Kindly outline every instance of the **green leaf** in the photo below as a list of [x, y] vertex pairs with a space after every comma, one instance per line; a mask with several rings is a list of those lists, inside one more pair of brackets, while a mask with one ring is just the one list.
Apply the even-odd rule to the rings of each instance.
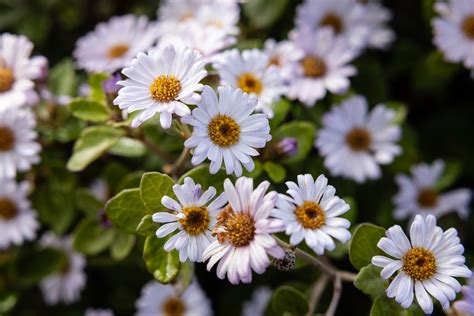
[[255, 167], [253, 171], [252, 172], [248, 172], [248, 171], [244, 169], [243, 172], [243, 176], [247, 177], [254, 178], [254, 179], [261, 175], [263, 171], [263, 167], [261, 162], [258, 160], [254, 160]]
[[21, 256], [17, 264], [17, 272], [20, 278], [20, 283], [27, 285], [35, 284], [45, 277], [63, 268], [67, 259], [65, 253], [59, 250], [50, 248], [44, 248], [42, 249], [35, 249]]
[[399, 125], [405, 122], [407, 115], [408, 111], [407, 107], [405, 103], [393, 101], [390, 101], [385, 103], [386, 106], [391, 109], [395, 111], [396, 115], [391, 124], [395, 124]]
[[110, 74], [102, 73], [95, 73], [89, 77], [88, 83], [90, 88], [91, 94], [91, 99], [105, 105], [107, 100], [106, 101], [106, 96], [103, 90], [102, 84], [106, 79], [110, 78]]
[[384, 295], [382, 295], [375, 299], [373, 303], [372, 307], [370, 311], [370, 316], [409, 316], [413, 315], [412, 311], [402, 308], [394, 299], [390, 299]]
[[429, 92], [438, 90], [442, 91], [442, 89], [454, 76], [461, 66], [454, 64], [450, 64], [446, 62], [444, 57], [441, 52], [433, 51], [429, 55], [422, 58], [417, 66], [413, 68], [413, 85], [416, 90], [424, 92]]
[[48, 76], [49, 86], [50, 89], [55, 95], [60, 96], [67, 95], [71, 96], [76, 95], [77, 81], [75, 68], [74, 63], [71, 59], [68, 58], [63, 60], [54, 66], [51, 70]]
[[303, 293], [296, 289], [288, 285], [284, 285], [276, 289], [272, 296], [271, 303], [272, 308], [275, 315], [284, 315], [284, 313], [290, 313], [294, 315], [305, 315], [309, 309], [307, 300]]
[[231, 175], [227, 175], [225, 171], [222, 169], [217, 173], [212, 176], [209, 172], [209, 168], [206, 164], [193, 169], [189, 171], [180, 178], [178, 183], [183, 184], [186, 177], [191, 177], [196, 184], [201, 184], [203, 192], [212, 185], [217, 191], [216, 197], [224, 191], [223, 184], [225, 179], [228, 178], [234, 179]]
[[89, 216], [94, 217], [98, 215], [99, 210], [105, 207], [105, 203], [101, 202], [97, 198], [93, 196], [89, 190], [85, 188], [81, 188], [76, 190], [75, 194], [76, 198], [75, 199], [77, 208], [82, 211]]
[[83, 253], [87, 255], [95, 255], [103, 251], [109, 247], [114, 240], [115, 235], [114, 230], [109, 228], [105, 228], [100, 225], [96, 219], [90, 218], [85, 218], [81, 222], [77, 227], [74, 233], [73, 246], [76, 250]]
[[458, 162], [450, 161], [452, 162], [446, 162], [445, 167], [443, 174], [439, 180], [436, 185], [436, 188], [441, 191], [453, 185], [461, 173], [462, 169], [462, 165]]
[[268, 161], [263, 164], [263, 168], [266, 172], [272, 181], [276, 183], [280, 183], [284, 181], [286, 177], [286, 171], [284, 167], [279, 164], [272, 162]]
[[349, 249], [350, 260], [353, 266], [358, 270], [365, 266], [369, 265], [373, 256], [378, 255], [384, 255], [383, 251], [378, 248], [377, 244], [382, 237], [383, 237], [385, 233], [385, 229], [381, 227], [372, 224], [364, 223], [358, 226], [353, 234]]
[[289, 0], [275, 0], [271, 1], [265, 0], [252, 0], [244, 3], [243, 7], [243, 11], [250, 21], [253, 26], [257, 28], [265, 28], [271, 25], [278, 20], [285, 10], [288, 4]]
[[180, 268], [180, 264], [178, 252], [175, 250], [168, 252], [162, 249], [168, 238], [158, 238], [155, 236], [148, 236], [145, 242], [143, 253], [143, 258], [148, 270], [158, 282], [165, 284], [173, 281], [179, 273]]
[[141, 141], [127, 137], [122, 137], [110, 148], [108, 152], [115, 155], [130, 158], [142, 157], [147, 153], [147, 149], [145, 145]]
[[97, 123], [101, 122], [105, 122], [109, 117], [110, 111], [105, 105], [100, 103], [96, 101], [92, 101], [81, 98], [76, 98], [70, 103], [70, 107], [72, 112], [74, 116], [80, 119], [88, 121]]
[[[142, 179], [140, 185], [140, 193], [143, 200], [146, 205], [151, 211], [155, 212], [164, 211], [166, 208], [161, 204], [161, 200], [163, 196], [167, 196], [174, 197], [172, 186], [176, 183], [167, 175], [156, 172], [150, 172], [143, 174]], [[137, 227], [135, 224], [135, 228]]]
[[373, 299], [383, 294], [384, 296], [385, 290], [388, 286], [388, 281], [380, 277], [380, 273], [381, 269], [371, 264], [361, 268], [354, 282], [355, 287], [362, 291], [364, 293], [371, 296]]
[[122, 191], [107, 202], [106, 207], [106, 213], [110, 221], [119, 228], [129, 233], [135, 233], [135, 231], [137, 226], [145, 215], [151, 213], [142, 200], [140, 194], [140, 188], [128, 189]]
[[294, 121], [283, 125], [275, 132], [274, 139], [282, 139], [286, 137], [292, 137], [297, 139], [298, 145], [298, 149], [297, 153], [293, 156], [286, 159], [282, 160], [282, 162], [287, 163], [292, 163], [299, 162], [307, 157], [313, 146], [313, 141], [315, 133], [315, 128], [312, 123], [301, 121]]
[[10, 292], [2, 292], [4, 293], [0, 293], [0, 313], [6, 313], [10, 311], [16, 305], [18, 298], [16, 293]]
[[144, 216], [138, 225], [136, 229], [136, 232], [143, 236], [147, 237], [152, 235], [154, 236], [157, 230], [160, 226], [160, 224], [153, 221], [152, 219], [152, 215], [149, 214]]
[[67, 168], [71, 171], [81, 171], [87, 167], [91, 163], [101, 156], [116, 143], [119, 139], [124, 134], [123, 130], [105, 126], [93, 126], [95, 127], [90, 127], [84, 130], [75, 144], [73, 154], [67, 164]]
[[133, 235], [120, 231], [116, 231], [115, 238], [111, 246], [111, 255], [113, 259], [118, 261], [122, 260], [127, 257], [133, 248], [135, 244], [136, 239], [135, 235]]
[[289, 100], [282, 98], [282, 99], [275, 103], [273, 105], [274, 116], [273, 117], [270, 121], [270, 125], [272, 129], [273, 129], [279, 126], [285, 119], [286, 118], [291, 106], [291, 102]]

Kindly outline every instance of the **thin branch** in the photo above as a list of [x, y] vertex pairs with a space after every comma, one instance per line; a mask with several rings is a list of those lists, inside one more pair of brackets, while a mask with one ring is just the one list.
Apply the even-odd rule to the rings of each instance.
[[322, 294], [323, 294], [324, 290], [326, 287], [329, 280], [328, 276], [326, 274], [322, 274], [314, 284], [313, 284], [311, 293], [309, 301], [309, 309], [307, 315], [308, 316], [309, 316], [313, 315]]
[[334, 316], [335, 313], [341, 297], [342, 291], [342, 282], [341, 278], [338, 274], [334, 280], [334, 282], [333, 295], [329, 306], [325, 314], [325, 316]]
[[177, 175], [182, 168], [186, 162], [190, 154], [190, 149], [186, 147], [184, 147], [182, 152], [180, 156], [176, 162], [170, 166], [164, 166], [167, 167], [163, 170], [167, 173], [171, 175]]
[[140, 139], [150, 151], [151, 151], [163, 160], [169, 162], [173, 161], [173, 157], [168, 153], [162, 150], [156, 145], [145, 137], [144, 136], [140, 138]]

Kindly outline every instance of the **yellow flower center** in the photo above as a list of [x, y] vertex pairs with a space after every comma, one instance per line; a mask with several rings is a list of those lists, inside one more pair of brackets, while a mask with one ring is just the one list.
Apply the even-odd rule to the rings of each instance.
[[431, 278], [436, 272], [436, 260], [433, 254], [429, 251], [424, 248], [412, 248], [404, 255], [403, 260], [403, 271], [414, 280], [421, 281]]
[[272, 56], [269, 60], [268, 64], [271, 65], [277, 66], [277, 67], [281, 66], [280, 56], [276, 55]]
[[303, 205], [297, 206], [295, 210], [295, 214], [297, 219], [304, 228], [311, 229], [317, 229], [324, 225], [326, 217], [324, 211], [318, 203], [311, 201], [304, 201]]
[[181, 90], [181, 84], [179, 80], [175, 76], [171, 75], [161, 75], [156, 78], [150, 87], [150, 91], [152, 98], [156, 101], [165, 103], [174, 100], [177, 96]]
[[180, 298], [176, 297], [170, 297], [164, 302], [162, 306], [163, 316], [183, 316], [186, 310], [186, 306]]
[[17, 208], [15, 204], [9, 199], [5, 197], [0, 197], [0, 219], [7, 220], [9, 220], [13, 218], [17, 215]]
[[240, 135], [240, 127], [238, 123], [232, 118], [226, 115], [219, 114], [211, 120], [208, 126], [208, 134], [212, 142], [221, 147], [228, 147], [233, 145], [237, 143], [239, 139]]
[[126, 54], [129, 49], [129, 46], [125, 44], [116, 44], [109, 48], [107, 55], [108, 59], [114, 59], [119, 58]]
[[263, 88], [263, 84], [262, 83], [254, 74], [250, 73], [243, 73], [238, 79], [237, 85], [245, 92], [247, 93], [251, 93], [260, 94]]
[[0, 93], [2, 93], [8, 91], [12, 88], [14, 81], [14, 76], [13, 71], [9, 68], [3, 68], [0, 62]]
[[179, 221], [183, 228], [188, 234], [193, 236], [201, 234], [208, 229], [210, 221], [209, 215], [208, 211], [206, 207], [190, 207], [186, 208], [183, 208], [182, 211], [186, 216], [186, 217], [179, 220]]
[[364, 151], [369, 149], [371, 144], [371, 136], [367, 130], [362, 128], [353, 128], [346, 136], [346, 142], [352, 150], [357, 151]]
[[10, 128], [6, 127], [0, 126], [0, 152], [4, 151], [8, 151], [12, 149], [15, 141], [15, 136], [13, 132]]
[[301, 64], [303, 68], [303, 72], [306, 77], [316, 78], [324, 76], [326, 72], [326, 66], [324, 61], [320, 58], [316, 56], [310, 55], [308, 55], [301, 60]]
[[320, 22], [320, 26], [325, 27], [331, 27], [334, 31], [337, 35], [338, 34], [342, 31], [343, 27], [343, 22], [341, 18], [336, 14], [332, 13], [327, 13], [324, 17]]
[[234, 212], [229, 205], [220, 212], [217, 217], [217, 222], [213, 231], [213, 236], [217, 235], [217, 240], [221, 243], [228, 241], [235, 247], [243, 247], [249, 245], [254, 238], [256, 229], [254, 220], [248, 212]]
[[473, 40], [474, 40], [474, 15], [470, 15], [465, 18], [462, 23], [462, 29], [465, 35], [469, 38]]
[[430, 188], [423, 188], [418, 194], [417, 201], [420, 206], [424, 208], [431, 208], [435, 206], [436, 206], [438, 199], [438, 194], [434, 189]]

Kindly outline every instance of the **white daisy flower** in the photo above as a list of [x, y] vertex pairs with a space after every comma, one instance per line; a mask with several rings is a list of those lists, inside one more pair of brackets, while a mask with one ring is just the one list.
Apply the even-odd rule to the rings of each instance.
[[206, 158], [210, 160], [210, 170], [211, 174], [217, 173], [221, 167], [223, 160], [227, 174], [235, 173], [239, 177], [242, 173], [242, 164], [250, 173], [255, 167], [252, 156], [259, 156], [258, 151], [254, 148], [263, 148], [267, 142], [271, 140], [269, 122], [266, 114], [252, 114], [257, 104], [257, 100], [242, 92], [242, 90], [229, 87], [218, 87], [219, 97], [210, 86], [205, 86], [202, 95], [202, 100], [189, 116], [183, 118], [182, 122], [193, 126], [192, 136], [185, 141], [184, 145], [189, 148], [194, 148], [192, 163], [199, 166]]
[[40, 242], [44, 247], [51, 247], [63, 251], [66, 256], [66, 261], [62, 270], [47, 277], [40, 282], [40, 287], [44, 298], [47, 304], [54, 305], [62, 302], [66, 304], [70, 304], [79, 300], [80, 294], [86, 283], [86, 275], [84, 271], [86, 263], [85, 257], [72, 249], [72, 238], [68, 236], [60, 239], [55, 235], [52, 232], [44, 234]]
[[132, 127], [137, 127], [147, 120], [152, 118], [156, 113], [160, 113], [160, 121], [163, 128], [170, 128], [172, 120], [172, 115], [185, 116], [191, 113], [186, 103], [193, 104], [201, 99], [196, 92], [202, 90], [202, 84], [199, 83], [207, 74], [202, 56], [197, 52], [180, 45], [169, 45], [161, 50], [152, 51], [146, 54], [141, 52], [132, 62], [130, 67], [126, 68], [121, 72], [129, 78], [118, 82], [122, 87], [118, 92], [118, 96], [113, 103], [129, 113], [136, 111], [141, 111], [132, 121]]
[[471, 198], [471, 191], [468, 189], [459, 189], [444, 193], [441, 193], [436, 187], [442, 176], [445, 167], [444, 162], [440, 160], [435, 160], [432, 165], [423, 163], [413, 166], [411, 170], [411, 177], [400, 174], [396, 176], [396, 181], [399, 186], [399, 191], [394, 198], [395, 207], [394, 216], [397, 219], [402, 219], [419, 214], [423, 216], [431, 214], [436, 217], [440, 217], [455, 210], [461, 218], [465, 219], [469, 214], [469, 205]]
[[114, 72], [128, 66], [134, 57], [139, 53], [150, 49], [155, 43], [158, 37], [157, 27], [155, 23], [149, 22], [147, 18], [143, 16], [138, 17], [133, 15], [113, 16], [109, 21], [100, 23], [96, 26], [94, 30], [78, 40], [73, 54], [79, 67], [91, 72]]
[[433, 40], [435, 44], [443, 53], [446, 60], [456, 63], [462, 62], [467, 69], [474, 69], [474, 0], [451, 0], [446, 3], [440, 1], [435, 3], [434, 8], [440, 16], [433, 20], [434, 37]]
[[285, 256], [284, 250], [278, 246], [276, 241], [271, 234], [285, 229], [282, 220], [269, 218], [277, 198], [277, 192], [266, 193], [270, 185], [268, 181], [263, 181], [254, 191], [253, 179], [242, 177], [236, 181], [235, 187], [229, 179], [224, 180], [224, 188], [229, 204], [217, 215], [217, 222], [212, 232], [218, 237], [206, 250], [203, 255], [203, 260], [209, 260], [206, 269], [210, 270], [219, 261], [216, 272], [220, 279], [227, 277], [232, 284], [245, 283], [252, 283], [252, 270], [261, 275], [271, 263], [267, 255], [280, 259]]
[[264, 316], [267, 306], [271, 298], [272, 294], [272, 290], [267, 287], [258, 287], [253, 293], [250, 301], [244, 303], [242, 309], [242, 316]]
[[196, 281], [194, 281], [180, 294], [171, 284], [165, 285], [152, 281], [143, 287], [140, 298], [137, 300], [136, 305], [137, 311], [136, 316], [176, 315], [185, 316], [209, 316], [213, 314], [212, 311], [211, 303], [204, 292]]
[[330, 29], [325, 28], [315, 32], [308, 29], [300, 29], [290, 34], [292, 40], [297, 47], [303, 51], [303, 58], [293, 65], [293, 72], [291, 77], [288, 82], [287, 96], [291, 99], [297, 99], [309, 107], [314, 106], [315, 102], [325, 97], [327, 90], [335, 94], [342, 94], [346, 92], [350, 86], [350, 82], [348, 77], [355, 75], [357, 71], [355, 67], [347, 64], [355, 58], [356, 54], [355, 50], [351, 49], [344, 38], [335, 36], [334, 32]]
[[268, 55], [268, 64], [277, 67], [280, 71], [280, 73], [285, 80], [291, 77], [292, 69], [294, 64], [298, 62], [303, 56], [303, 51], [298, 48], [294, 43], [288, 40], [277, 42], [273, 39], [267, 39], [264, 44], [264, 53]]
[[167, 196], [162, 197], [162, 205], [175, 212], [174, 213], [164, 212], [160, 212], [153, 214], [153, 221], [160, 223], [165, 223], [157, 230], [156, 235], [158, 238], [162, 238], [172, 233], [178, 228], [180, 232], [173, 236], [165, 243], [164, 248], [167, 252], [173, 249], [178, 249], [180, 260], [183, 262], [188, 259], [192, 262], [202, 262], [202, 255], [205, 250], [215, 239], [211, 234], [211, 230], [215, 223], [217, 213], [227, 202], [225, 195], [223, 194], [210, 203], [216, 194], [215, 188], [211, 186], [203, 194], [201, 184], [195, 184], [192, 178], [186, 177], [183, 185], [177, 184], [173, 186], [173, 190], [179, 202]]
[[33, 115], [29, 109], [24, 109], [8, 108], [0, 111], [0, 178], [14, 178], [17, 172], [22, 172], [30, 170], [32, 164], [37, 164], [40, 160], [39, 153], [42, 147], [36, 142], [37, 134], [34, 130], [36, 123]]
[[12, 180], [0, 179], [0, 249], [4, 249], [12, 245], [20, 245], [26, 240], [33, 240], [36, 236], [36, 232], [39, 227], [35, 211], [31, 208], [31, 204], [27, 197], [29, 189], [29, 184], [25, 181], [18, 184]]
[[336, 247], [333, 237], [343, 243], [345, 243], [350, 239], [351, 235], [348, 229], [351, 223], [346, 219], [339, 217], [351, 208], [344, 200], [335, 195], [336, 191], [334, 187], [328, 184], [328, 180], [324, 175], [320, 175], [315, 181], [310, 174], [306, 174], [297, 176], [298, 183], [289, 181], [285, 183], [288, 187], [287, 195], [280, 194], [277, 203], [276, 208], [272, 211], [272, 216], [280, 219], [285, 223], [286, 229], [286, 234], [290, 236], [290, 244], [297, 245], [304, 240], [309, 247], [319, 255], [323, 254], [325, 250], [332, 251]]
[[19, 36], [6, 33], [0, 35], [0, 110], [10, 107], [24, 106], [28, 99], [28, 95], [34, 90], [34, 80], [41, 76], [41, 60], [37, 58], [30, 58], [33, 48], [33, 43], [24, 36]]
[[161, 49], [170, 44], [178, 44], [183, 45], [197, 51], [202, 54], [206, 61], [207, 62], [212, 61], [216, 54], [230, 46], [235, 44], [237, 41], [236, 37], [228, 34], [222, 30], [211, 27], [204, 27], [194, 20], [186, 23], [181, 23], [172, 27], [169, 27], [169, 31], [165, 32], [158, 44], [157, 49]]
[[461, 285], [454, 277], [471, 278], [471, 271], [464, 265], [465, 259], [463, 255], [464, 249], [460, 242], [456, 229], [450, 228], [444, 232], [440, 227], [436, 226], [436, 220], [434, 216], [430, 215], [425, 218], [417, 215], [410, 228], [410, 240], [405, 234], [400, 226], [396, 225], [387, 230], [386, 235], [376, 245], [391, 257], [377, 256], [372, 257], [372, 264], [382, 268], [381, 277], [385, 279], [391, 278], [394, 273], [398, 272], [386, 291], [388, 297], [393, 298], [405, 308], [409, 308], [415, 297], [422, 310], [427, 314], [431, 314], [433, 310], [433, 302], [430, 295], [437, 299], [445, 310], [449, 308], [450, 302], [455, 299], [456, 293], [461, 290]]
[[112, 310], [108, 309], [92, 309], [90, 308], [85, 311], [85, 315], [83, 316], [114, 316], [114, 314]]
[[364, 7], [366, 14], [365, 21], [371, 25], [370, 28], [371, 31], [368, 36], [367, 43], [368, 47], [378, 49], [387, 49], [390, 45], [395, 39], [395, 34], [388, 24], [392, 18], [392, 14], [390, 10], [386, 8], [377, 0], [372, 0], [366, 3]]
[[236, 48], [223, 53], [217, 57], [213, 65], [220, 77], [221, 84], [241, 89], [252, 96], [258, 98], [258, 104], [256, 110], [261, 111], [268, 115], [270, 118], [274, 116], [272, 107], [273, 103], [279, 100], [285, 91], [285, 87], [283, 83], [283, 79], [277, 67], [270, 64], [269, 56], [260, 50], [256, 49], [246, 50], [240, 52]]
[[216, 2], [218, 3], [208, 4], [202, 5], [196, 12], [195, 16], [195, 20], [200, 24], [205, 27], [209, 27], [215, 30], [218, 30], [230, 35], [239, 35], [239, 29], [237, 25], [239, 21], [240, 15], [240, 11], [239, 6], [231, 2], [227, 3], [223, 2]]
[[395, 143], [401, 138], [401, 128], [393, 123], [396, 113], [382, 104], [376, 106], [372, 111], [368, 112], [368, 106], [365, 98], [361, 96], [354, 96], [347, 99], [339, 105], [332, 108], [330, 112], [324, 115], [322, 119], [323, 127], [318, 134], [315, 145], [325, 158], [324, 164], [333, 175], [352, 179], [360, 183], [370, 179], [378, 179], [381, 175], [380, 164], [388, 164], [392, 162], [395, 156], [401, 154], [401, 148]]

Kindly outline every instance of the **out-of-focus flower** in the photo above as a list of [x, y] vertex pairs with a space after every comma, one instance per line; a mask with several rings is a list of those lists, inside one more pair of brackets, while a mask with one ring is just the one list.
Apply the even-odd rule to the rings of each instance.
[[217, 267], [217, 276], [221, 279], [227, 277], [231, 284], [246, 283], [252, 283], [252, 270], [261, 275], [271, 263], [267, 255], [280, 259], [286, 255], [282, 248], [278, 246], [276, 241], [270, 234], [284, 230], [284, 224], [278, 219], [271, 219], [270, 215], [277, 199], [277, 192], [266, 193], [270, 184], [266, 181], [262, 182], [254, 191], [253, 179], [242, 177], [236, 181], [235, 187], [228, 178], [224, 183], [224, 188], [229, 204], [223, 210], [218, 213], [216, 224], [213, 231], [217, 238], [206, 250], [203, 255], [203, 260], [209, 260], [206, 269], [210, 270], [219, 260]]
[[273, 118], [273, 111], [272, 107], [273, 103], [279, 100], [285, 91], [281, 74], [276, 67], [270, 64], [269, 56], [260, 50], [257, 49], [247, 50], [240, 52], [236, 49], [225, 52], [215, 58], [214, 68], [218, 71], [222, 85], [227, 85], [235, 88], [239, 88], [250, 95], [258, 98], [257, 111], [261, 111]]
[[320, 175], [315, 181], [309, 173], [304, 175], [298, 175], [298, 183], [289, 181], [285, 184], [289, 187], [287, 192], [289, 196], [281, 194], [279, 196], [276, 207], [272, 212], [272, 216], [280, 219], [285, 223], [286, 229], [286, 234], [290, 236], [290, 244], [297, 245], [304, 240], [309, 247], [319, 255], [323, 254], [325, 250], [333, 251], [336, 247], [333, 237], [343, 243], [349, 240], [351, 235], [348, 229], [351, 223], [346, 219], [338, 217], [348, 211], [350, 207], [345, 201], [335, 195], [335, 188], [327, 184], [328, 180], [324, 175]]
[[273, 65], [279, 69], [281, 75], [285, 80], [291, 77], [292, 67], [304, 56], [303, 51], [298, 48], [292, 41], [286, 40], [277, 42], [273, 39], [267, 39], [264, 44], [264, 51], [268, 56], [268, 61], [269, 65]]
[[33, 240], [36, 236], [36, 232], [39, 227], [35, 212], [31, 209], [31, 204], [27, 198], [29, 187], [28, 182], [22, 182], [18, 184], [12, 180], [0, 179], [0, 249], [4, 249], [11, 245], [20, 245], [26, 240]]
[[64, 237], [61, 239], [49, 231], [42, 238], [40, 242], [43, 246], [57, 249], [63, 251], [67, 257], [63, 267], [60, 271], [48, 276], [40, 282], [40, 287], [44, 298], [47, 304], [52, 305], [62, 302], [66, 304], [70, 304], [79, 300], [80, 294], [86, 283], [86, 275], [84, 271], [86, 263], [85, 257], [79, 253], [74, 251], [72, 247], [72, 237]]
[[102, 86], [103, 91], [107, 94], [113, 95], [117, 94], [121, 87], [118, 83], [122, 78], [121, 77], [119, 73], [115, 73], [117, 74], [114, 74], [109, 78], [103, 81]]
[[264, 114], [252, 114], [257, 104], [257, 99], [252, 98], [241, 90], [228, 87], [218, 87], [219, 97], [210, 86], [205, 86], [202, 95], [202, 100], [192, 112], [192, 115], [183, 118], [182, 121], [193, 126], [192, 136], [185, 141], [185, 147], [194, 148], [192, 163], [196, 166], [208, 158], [210, 162], [210, 171], [213, 175], [218, 172], [224, 162], [227, 174], [235, 173], [239, 177], [242, 173], [242, 164], [250, 173], [255, 167], [252, 156], [259, 156], [258, 151], [254, 148], [263, 148], [271, 138], [268, 117]]
[[462, 288], [463, 300], [456, 301], [453, 305], [453, 306], [457, 313], [463, 313], [462, 315], [466, 314], [466, 316], [474, 316], [474, 287], [467, 286], [463, 286]]
[[40, 159], [39, 154], [41, 147], [36, 141], [37, 133], [33, 130], [36, 126], [35, 118], [29, 109], [7, 108], [0, 111], [0, 178], [14, 178], [17, 173], [30, 170], [32, 164], [38, 163]]
[[130, 67], [126, 68], [121, 72], [129, 78], [118, 82], [122, 87], [118, 92], [118, 96], [113, 103], [129, 113], [141, 111], [132, 121], [132, 127], [137, 127], [147, 120], [152, 118], [156, 113], [160, 113], [160, 122], [162, 127], [167, 129], [171, 126], [172, 115], [185, 116], [190, 114], [190, 110], [185, 103], [194, 104], [200, 100], [200, 96], [196, 92], [202, 90], [202, 84], [198, 83], [207, 75], [202, 57], [198, 52], [180, 45], [169, 45], [161, 50], [154, 50], [147, 54], [141, 53], [133, 60]]
[[316, 31], [324, 28], [333, 30], [337, 36], [346, 39], [350, 46], [359, 52], [368, 46], [376, 48], [385, 48], [393, 39], [393, 33], [388, 29], [387, 24], [391, 17], [390, 12], [377, 2], [371, 2], [364, 4], [356, 0], [341, 0], [337, 1], [329, 0], [306, 0], [297, 8], [296, 25], [297, 29], [303, 29], [307, 28], [313, 31]]
[[114, 316], [114, 314], [112, 310], [108, 309], [94, 309], [90, 308], [85, 311], [85, 315], [83, 316]]
[[172, 233], [177, 229], [180, 229], [178, 233], [168, 239], [164, 246], [165, 251], [170, 251], [174, 249], [178, 249], [180, 260], [183, 262], [188, 259], [193, 262], [202, 262], [202, 255], [205, 250], [215, 239], [210, 233], [216, 221], [217, 212], [224, 206], [227, 201], [223, 193], [213, 201], [209, 203], [215, 196], [216, 192], [215, 188], [211, 186], [203, 194], [201, 184], [195, 184], [192, 178], [186, 177], [183, 185], [177, 184], [173, 186], [173, 190], [179, 202], [167, 196], [162, 197], [162, 204], [174, 213], [164, 212], [160, 212], [153, 214], [153, 221], [163, 224], [156, 232], [156, 237], [162, 238]]
[[289, 157], [294, 156], [298, 151], [298, 142], [296, 138], [290, 137], [286, 137], [282, 139], [276, 144], [276, 151], [280, 156]]
[[392, 110], [383, 105], [377, 105], [372, 111], [368, 112], [368, 106], [365, 98], [361, 96], [354, 96], [345, 100], [341, 105], [333, 107], [331, 111], [322, 117], [323, 127], [319, 132], [315, 144], [325, 159], [324, 163], [333, 175], [347, 177], [360, 183], [370, 179], [378, 179], [381, 175], [380, 164], [388, 164], [392, 162], [395, 156], [401, 154], [401, 148], [395, 143], [400, 139], [401, 133], [400, 127], [393, 123], [396, 113]]
[[25, 36], [19, 36], [5, 33], [0, 35], [0, 110], [11, 107], [23, 106], [27, 101], [28, 93], [34, 89], [34, 80], [40, 78], [41, 74], [41, 60], [30, 57], [33, 49], [33, 43], [28, 40]]
[[136, 316], [176, 315], [189, 316], [209, 316], [213, 314], [212, 311], [211, 303], [197, 282], [195, 281], [180, 294], [176, 290], [171, 284], [165, 285], [152, 281], [143, 287], [140, 298], [137, 300], [136, 305], [137, 311]]
[[440, 16], [434, 19], [432, 23], [434, 31], [434, 36], [433, 40], [438, 49], [442, 51], [446, 60], [455, 63], [462, 62], [467, 69], [474, 69], [474, 0], [450, 0], [446, 2], [439, 1], [434, 4], [434, 8]]
[[325, 28], [315, 32], [308, 29], [300, 29], [290, 34], [292, 40], [297, 47], [303, 51], [303, 56], [298, 62], [293, 64], [292, 74], [288, 81], [287, 96], [291, 99], [298, 99], [309, 107], [315, 106], [315, 102], [325, 97], [327, 90], [335, 94], [341, 94], [346, 92], [350, 86], [350, 82], [348, 77], [355, 75], [357, 71], [355, 67], [348, 64], [356, 57], [356, 51], [350, 48], [346, 40], [342, 37], [336, 37], [334, 32], [330, 29]]
[[263, 316], [265, 312], [267, 306], [271, 298], [272, 294], [272, 290], [267, 287], [260, 287], [255, 289], [250, 300], [244, 303], [242, 307], [242, 316]]
[[113, 17], [107, 22], [99, 23], [94, 30], [78, 40], [74, 52], [74, 57], [76, 58], [78, 66], [90, 72], [113, 72], [121, 69], [129, 65], [132, 60], [138, 53], [146, 51], [154, 45], [159, 35], [156, 24], [149, 22], [147, 18], [143, 16], [126, 15]]
[[445, 310], [449, 308], [450, 302], [455, 299], [456, 293], [461, 290], [461, 285], [454, 277], [470, 278], [472, 273], [464, 264], [465, 260], [463, 255], [464, 249], [460, 242], [456, 229], [450, 228], [444, 232], [440, 227], [436, 226], [436, 218], [430, 214], [425, 218], [417, 215], [411, 225], [409, 240], [400, 226], [396, 225], [387, 230], [386, 236], [381, 239], [377, 246], [391, 257], [374, 256], [371, 263], [382, 268], [381, 277], [385, 279], [391, 278], [394, 273], [398, 272], [391, 282], [386, 291], [388, 297], [393, 298], [405, 308], [409, 308], [415, 296], [418, 303], [426, 314], [431, 314], [433, 310], [433, 302], [431, 296], [437, 299]]
[[436, 217], [440, 217], [452, 211], [456, 211], [460, 217], [465, 218], [469, 215], [469, 205], [471, 197], [471, 191], [468, 189], [459, 189], [444, 193], [441, 193], [436, 187], [444, 171], [444, 161], [438, 160], [431, 165], [424, 163], [413, 166], [411, 170], [411, 177], [401, 174], [397, 175], [396, 180], [400, 190], [394, 198], [395, 207], [394, 216], [397, 219], [402, 219], [419, 214], [423, 216], [431, 214]]

